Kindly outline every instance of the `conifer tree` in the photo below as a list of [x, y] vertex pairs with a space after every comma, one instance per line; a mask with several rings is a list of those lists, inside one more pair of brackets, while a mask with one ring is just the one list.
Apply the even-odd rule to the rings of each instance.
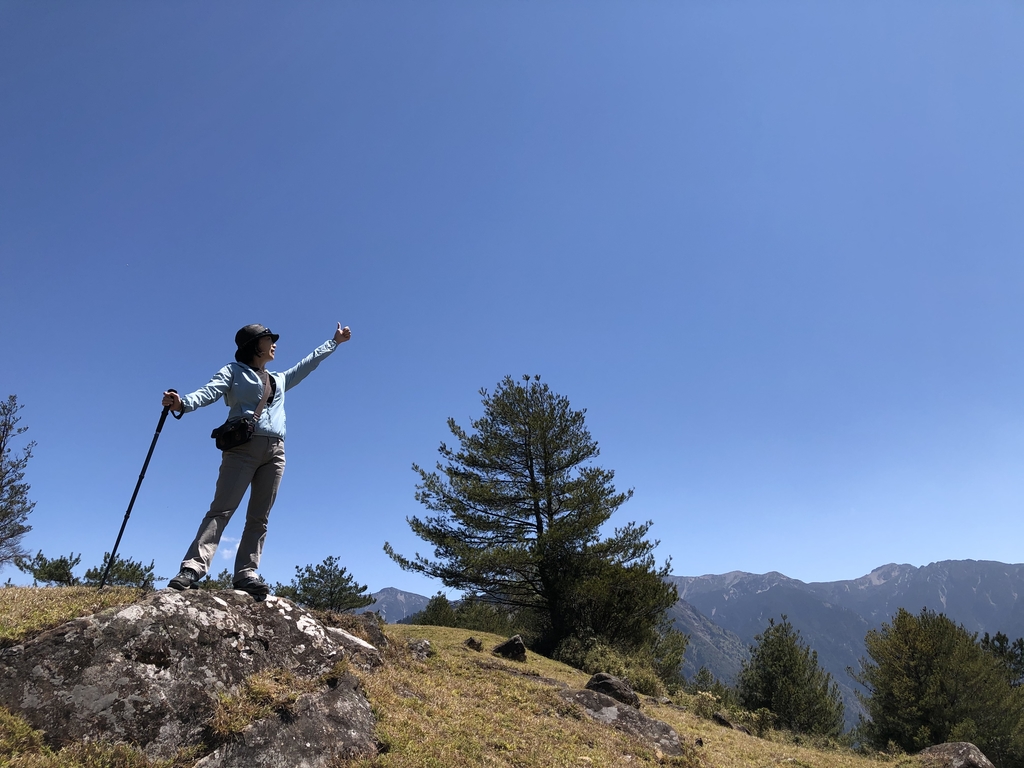
[[998, 660], [1005, 670], [1007, 679], [1014, 688], [1024, 684], [1024, 638], [1018, 638], [1011, 643], [1008, 636], [999, 631], [992, 638], [987, 631], [980, 641], [981, 648]]
[[459, 446], [439, 445], [441, 460], [432, 473], [414, 464], [420, 479], [416, 498], [433, 516], [408, 518], [413, 532], [433, 547], [433, 557], [404, 557], [385, 544], [385, 551], [403, 568], [439, 579], [444, 584], [508, 609], [533, 627], [533, 648], [549, 654], [566, 638], [599, 636], [621, 647], [649, 647], [659, 640], [658, 627], [665, 612], [677, 599], [675, 587], [664, 582], [669, 565], [656, 569], [652, 551], [657, 544], [646, 539], [650, 524], [628, 523], [602, 539], [601, 528], [633, 493], [616, 491], [613, 472], [590, 464], [600, 453], [585, 424], [585, 411], [572, 409], [567, 398], [551, 391], [538, 377], [524, 376], [520, 382], [506, 376], [492, 394], [481, 390], [484, 414], [465, 429], [449, 418], [448, 427]]
[[946, 741], [969, 741], [977, 745], [996, 766], [1018, 766], [1024, 763], [1024, 689], [1012, 686], [1006, 666], [996, 655], [982, 647], [974, 635], [942, 614], [925, 609], [917, 616], [901, 608], [891, 622], [867, 634], [865, 641], [868, 656], [855, 677], [867, 690], [859, 695], [869, 716], [859, 728], [867, 743], [883, 749], [891, 743], [910, 753]]
[[741, 704], [749, 710], [769, 709], [774, 715], [779, 726], [802, 733], [836, 736], [842, 731], [844, 709], [839, 688], [830, 675], [819, 667], [816, 653], [804, 643], [784, 614], [778, 624], [771, 618], [765, 632], [756, 636], [750, 660], [745, 662], [738, 679], [738, 693]]
[[503, 607], [477, 599], [464, 599], [453, 605], [442, 592], [438, 592], [428, 602], [423, 610], [410, 616], [400, 623], [419, 625], [457, 627], [495, 634], [511, 635], [518, 632], [514, 615], [510, 615]]
[[33, 558], [16, 558], [15, 563], [20, 570], [31, 575], [35, 583], [41, 583], [45, 585], [66, 586], [77, 586], [81, 581], [73, 574], [73, 570], [81, 562], [81, 555], [76, 555], [72, 552], [69, 556], [63, 556], [56, 558], [46, 558], [40, 549]]
[[421, 625], [451, 627], [457, 626], [457, 618], [455, 610], [443, 592], [439, 592], [428, 601], [424, 609], [410, 617], [408, 623]]
[[340, 566], [340, 559], [330, 555], [316, 566], [295, 567], [296, 574], [289, 585], [277, 583], [273, 589], [275, 595], [293, 600], [309, 608], [342, 612], [371, 605], [375, 602], [374, 598], [366, 595], [367, 586], [357, 584], [345, 568]]
[[0, 567], [26, 557], [27, 553], [21, 545], [21, 539], [32, 529], [27, 523], [28, 516], [35, 506], [28, 496], [30, 485], [24, 481], [24, 474], [36, 443], [30, 442], [25, 445], [19, 455], [13, 451], [12, 440], [27, 431], [27, 427], [17, 427], [21, 417], [17, 415], [21, 407], [18, 403], [16, 395], [10, 395], [6, 401], [0, 401]]
[[[155, 581], [159, 578], [155, 574], [155, 560], [146, 567], [142, 562], [116, 555], [106, 580], [106, 585], [135, 587], [147, 591], [153, 591], [155, 587]], [[84, 584], [88, 586], [99, 586], [101, 580], [110, 559], [110, 553], [106, 551], [101, 565], [87, 570], [84, 575]]]
[[224, 568], [215, 578], [209, 572], [198, 584], [198, 588], [207, 591], [215, 591], [233, 589], [233, 576], [230, 570]]

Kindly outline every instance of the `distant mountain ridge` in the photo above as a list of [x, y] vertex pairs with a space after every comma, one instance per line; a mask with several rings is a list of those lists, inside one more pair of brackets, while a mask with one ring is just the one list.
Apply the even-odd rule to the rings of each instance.
[[[733, 682], [740, 666], [736, 663], [735, 637], [744, 647], [741, 659], [747, 657], [755, 636], [764, 630], [769, 620], [785, 614], [806, 643], [818, 654], [819, 664], [833, 676], [843, 692], [849, 725], [861, 710], [854, 691], [857, 687], [847, 670], [856, 670], [865, 654], [864, 638], [868, 631], [890, 621], [901, 607], [915, 614], [925, 608], [943, 613], [972, 632], [994, 634], [1000, 631], [1012, 638], [1024, 636], [1024, 601], [1017, 598], [1024, 593], [1024, 565], [984, 561], [962, 560], [936, 562], [920, 568], [906, 564], [887, 564], [858, 579], [833, 582], [805, 583], [776, 572], [757, 574], [741, 572], [693, 577], [668, 577], [679, 589], [680, 601], [692, 607], [692, 612], [675, 605], [672, 616], [678, 629], [692, 636], [685, 671], [689, 675], [702, 664], [723, 681]], [[721, 628], [727, 634], [710, 636], [703, 619]]]
[[850, 581], [814, 583], [807, 585], [826, 599], [854, 610], [876, 625], [891, 619], [900, 606], [915, 613], [923, 606], [945, 614], [971, 631], [980, 633], [1001, 631], [1013, 638], [1024, 636], [1024, 602], [1018, 601], [1018, 596], [1024, 592], [1024, 564], [1008, 564], [992, 561], [959, 560], [937, 562], [921, 567], [891, 564], [876, 569], [866, 576]]

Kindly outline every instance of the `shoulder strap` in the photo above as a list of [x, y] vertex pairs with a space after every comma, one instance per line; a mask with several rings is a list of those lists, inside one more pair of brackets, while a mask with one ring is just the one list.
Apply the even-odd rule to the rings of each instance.
[[270, 393], [269, 378], [269, 374], [264, 370], [257, 370], [256, 372], [263, 385], [263, 390], [260, 402], [254, 412], [254, 420], [257, 421], [259, 420]]
[[[270, 393], [269, 378], [269, 374], [264, 370], [258, 370], [247, 366], [256, 373], [263, 386], [263, 390], [261, 399], [253, 414], [254, 420], [258, 421], [261, 415]], [[230, 365], [242, 365], [239, 363], [235, 362]]]

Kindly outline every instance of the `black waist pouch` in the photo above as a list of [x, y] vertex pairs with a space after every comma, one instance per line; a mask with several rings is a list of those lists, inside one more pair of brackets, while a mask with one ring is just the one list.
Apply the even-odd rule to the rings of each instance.
[[244, 417], [239, 419], [229, 420], [212, 431], [211, 436], [215, 441], [218, 449], [224, 451], [240, 446], [250, 441], [255, 428], [255, 423], [251, 418]]
[[258, 371], [257, 374], [263, 384], [262, 396], [252, 416], [244, 416], [240, 418], [227, 421], [212, 431], [211, 436], [215, 441], [217, 449], [224, 451], [243, 445], [251, 440], [257, 423], [266, 403], [271, 390], [269, 375], [264, 371]]

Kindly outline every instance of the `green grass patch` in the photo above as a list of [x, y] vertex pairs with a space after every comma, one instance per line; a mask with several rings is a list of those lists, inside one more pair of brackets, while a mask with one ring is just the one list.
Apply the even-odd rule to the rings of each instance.
[[0, 765], [5, 765], [4, 760], [23, 753], [34, 753], [42, 751], [44, 747], [43, 735], [41, 731], [34, 730], [23, 720], [6, 709], [0, 706]]

